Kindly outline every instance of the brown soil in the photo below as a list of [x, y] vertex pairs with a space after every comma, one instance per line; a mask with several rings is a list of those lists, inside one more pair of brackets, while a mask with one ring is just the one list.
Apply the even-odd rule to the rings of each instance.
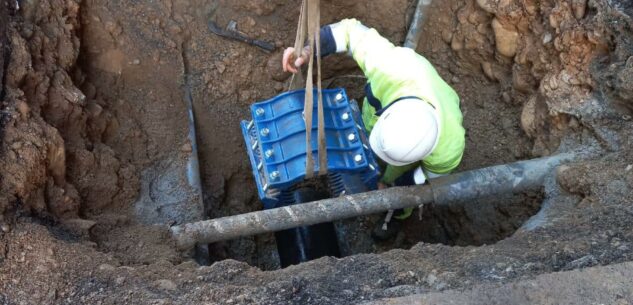
[[[5, 304], [202, 304], [344, 304], [456, 288], [468, 288], [480, 283], [505, 283], [546, 273], [633, 260], [631, 224], [633, 219], [631, 135], [633, 72], [633, 6], [627, 1], [482, 0], [433, 2], [419, 49], [460, 94], [467, 132], [467, 148], [460, 171], [567, 151], [592, 152], [595, 158], [560, 168], [541, 193], [501, 197], [448, 208], [425, 207], [422, 219], [413, 216], [395, 241], [376, 245], [368, 235], [380, 215], [342, 222], [339, 226], [349, 239], [345, 259], [326, 258], [276, 271], [276, 254], [273, 235], [263, 235], [212, 245], [213, 266], [200, 266], [174, 248], [163, 223], [157, 226], [145, 225], [135, 206], [141, 192], [171, 164], [179, 164], [190, 153], [185, 90], [193, 94], [204, 204], [209, 218], [260, 210], [238, 123], [248, 116], [248, 105], [283, 92], [289, 75], [280, 72], [281, 49], [293, 42], [298, 7], [285, 1], [208, 0], [136, 2], [41, 0], [0, 5], [0, 53], [3, 84], [0, 99], [0, 303]], [[403, 40], [414, 5], [411, 0], [322, 1], [323, 24], [354, 16], [398, 44]], [[360, 74], [351, 59], [334, 55], [323, 62], [325, 84], [345, 87], [353, 98], [361, 100], [363, 79], [339, 77]], [[223, 26], [233, 19], [246, 35], [274, 42], [279, 49], [271, 55], [251, 46], [213, 36], [206, 27], [209, 19]]]

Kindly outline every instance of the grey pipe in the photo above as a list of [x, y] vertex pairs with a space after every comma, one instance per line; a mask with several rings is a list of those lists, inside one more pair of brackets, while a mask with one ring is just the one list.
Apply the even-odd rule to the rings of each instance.
[[429, 185], [423, 185], [408, 187], [399, 187], [323, 200], [279, 208], [260, 211], [171, 227], [171, 232], [179, 248], [186, 249], [193, 247], [197, 243], [208, 243], [310, 225], [383, 212], [391, 210], [417, 206], [424, 204], [445, 205], [452, 202], [468, 200], [509, 193], [518, 193], [541, 188], [546, 176], [562, 163], [573, 160], [573, 154], [563, 154], [555, 156], [468, 171], [431, 180]]
[[421, 37], [422, 29], [427, 17], [427, 12], [433, 0], [418, 0], [414, 14], [404, 43], [404, 47], [413, 49], [414, 50], [416, 49]]
[[188, 118], [188, 124], [189, 130], [188, 137], [191, 147], [191, 152], [187, 162], [187, 176], [188, 182], [192, 190], [198, 197], [199, 202], [196, 203], [201, 207], [203, 206], [201, 181], [199, 165], [198, 148], [196, 136], [195, 119], [193, 109], [193, 101], [190, 88], [187, 84], [185, 95], [185, 99], [187, 104]]

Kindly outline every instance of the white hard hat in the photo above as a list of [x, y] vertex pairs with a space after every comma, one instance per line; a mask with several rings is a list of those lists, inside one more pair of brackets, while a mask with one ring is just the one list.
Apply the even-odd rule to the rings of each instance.
[[422, 100], [412, 98], [398, 101], [385, 110], [380, 116], [373, 129], [370, 135], [369, 141], [372, 149], [379, 158], [391, 165], [398, 166], [407, 165], [422, 160], [432, 153], [436, 146], [439, 138], [439, 120], [435, 109], [428, 103]]

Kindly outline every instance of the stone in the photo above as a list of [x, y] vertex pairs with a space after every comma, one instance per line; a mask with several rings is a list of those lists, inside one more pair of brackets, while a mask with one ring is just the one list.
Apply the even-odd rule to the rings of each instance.
[[165, 279], [161, 279], [163, 280], [157, 280], [155, 283], [158, 287], [164, 290], [172, 291], [177, 289], [177, 288], [176, 284], [172, 281]]
[[481, 63], [481, 67], [484, 74], [490, 81], [497, 81], [497, 77], [494, 74], [493, 68], [491, 63], [486, 61]]
[[507, 104], [511, 104], [513, 100], [511, 95], [509, 94], [511, 93], [505, 92], [502, 94], [502, 98], [503, 102]]
[[584, 268], [597, 265], [598, 263], [597, 259], [592, 255], [587, 255], [568, 263], [566, 267], [569, 269], [575, 269]]
[[272, 55], [268, 60], [266, 64], [266, 69], [271, 78], [275, 81], [279, 82], [283, 82], [289, 78], [292, 74], [289, 72], [283, 72], [282, 61], [283, 53], [279, 52]]
[[512, 80], [513, 88], [518, 91], [524, 93], [530, 93], [535, 85], [535, 81], [528, 71], [516, 70], [518, 71], [513, 71]]
[[488, 29], [488, 25], [486, 23], [482, 23], [478, 25], [477, 26], [477, 32], [483, 35], [485, 35], [487, 33]]
[[572, 0], [571, 2], [574, 15], [575, 19], [581, 19], [585, 16], [587, 4], [587, 0]]
[[96, 225], [95, 221], [84, 219], [77, 218], [73, 219], [67, 219], [62, 221], [61, 224], [63, 228], [77, 235], [84, 236], [88, 236], [91, 229]]
[[437, 280], [437, 277], [433, 274], [429, 274], [425, 279], [426, 283], [431, 286], [434, 285]]
[[548, 83], [549, 87], [551, 90], [555, 90], [558, 89], [559, 86], [557, 76], [553, 75], [554, 76], [551, 76]]
[[117, 269], [113, 266], [108, 264], [102, 264], [100, 265], [99, 265], [98, 269], [102, 271], [113, 271]]
[[512, 57], [516, 54], [519, 35], [515, 29], [509, 29], [505, 27], [495, 18], [492, 22], [492, 26], [495, 36], [496, 46], [498, 53], [506, 57]]
[[30, 110], [30, 108], [26, 102], [22, 101], [18, 101], [16, 104], [16, 107], [20, 115], [23, 120], [27, 120], [29, 116]]
[[536, 133], [536, 113], [537, 95], [532, 96], [524, 106], [522, 110], [521, 117], [521, 127], [529, 137], [533, 137]]
[[218, 71], [220, 74], [224, 73], [225, 69], [226, 71], [226, 66], [225, 64], [221, 62], [217, 62], [216, 64], [215, 62], [215, 66]]
[[460, 36], [462, 35], [454, 35], [452, 36], [451, 47], [453, 51], [458, 51], [462, 50], [464, 46], [462, 37]]
[[448, 44], [452, 42], [451, 41], [453, 36], [453, 31], [449, 29], [445, 29], [441, 31], [443, 41]]
[[480, 8], [489, 13], [494, 14], [496, 10], [498, 0], [497, 1], [493, 0], [477, 0], [476, 2]]
[[181, 151], [184, 153], [190, 153], [194, 150], [193, 149], [192, 145], [190, 141], [188, 141], [181, 146]]
[[553, 37], [551, 33], [547, 32], [543, 35], [543, 39], [542, 41], [544, 45], [550, 43], [552, 41]]

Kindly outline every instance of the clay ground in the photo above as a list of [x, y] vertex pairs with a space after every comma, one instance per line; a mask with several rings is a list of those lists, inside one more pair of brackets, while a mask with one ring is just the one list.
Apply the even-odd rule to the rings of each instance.
[[[264, 235], [211, 245], [212, 265], [203, 267], [176, 250], [163, 225], [153, 226], [142, 223], [134, 205], [146, 184], [192, 152], [188, 137], [185, 91], [192, 91], [206, 218], [232, 215], [260, 209], [239, 127], [240, 120], [247, 119], [249, 104], [275, 95], [285, 90], [289, 75], [280, 72], [281, 50], [293, 43], [298, 15], [298, 1], [241, 1], [216, 0], [168, 1], [43, 0], [6, 3], [0, 6], [3, 84], [0, 118], [0, 191], [0, 304], [353, 304], [380, 299], [422, 294], [432, 300], [439, 291], [450, 290], [441, 298], [464, 300], [458, 290], [483, 289], [494, 299], [513, 289], [513, 284], [540, 280], [554, 272], [604, 265], [622, 271], [633, 258], [633, 195], [633, 158], [630, 153], [633, 74], [633, 5], [627, 1], [554, 1], [508, 0], [434, 1], [417, 51], [427, 57], [460, 95], [468, 143], [460, 171], [564, 152], [576, 152], [583, 158], [554, 172], [541, 192], [505, 196], [443, 208], [425, 207], [422, 219], [411, 217], [395, 240], [376, 244], [368, 235], [380, 215], [345, 222], [340, 226], [351, 235], [344, 259], [326, 258], [279, 270], [273, 235]], [[403, 41], [414, 5], [411, 0], [322, 1], [323, 24], [354, 16], [399, 45]], [[341, 55], [328, 58], [323, 63], [325, 84], [345, 87], [351, 96], [361, 101], [364, 80], [352, 76], [361, 74], [352, 60]], [[206, 25], [210, 19], [223, 26], [233, 19], [244, 34], [273, 42], [278, 49], [270, 55], [254, 47], [212, 35]], [[632, 304], [631, 291], [623, 289], [618, 299], [600, 291], [589, 299], [605, 303]], [[602, 273], [587, 276], [599, 279], [610, 277]], [[612, 279], [625, 286], [626, 277]], [[549, 303], [537, 298], [531, 302]]]

